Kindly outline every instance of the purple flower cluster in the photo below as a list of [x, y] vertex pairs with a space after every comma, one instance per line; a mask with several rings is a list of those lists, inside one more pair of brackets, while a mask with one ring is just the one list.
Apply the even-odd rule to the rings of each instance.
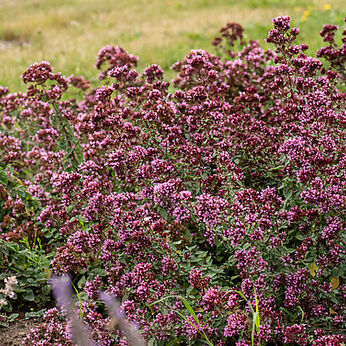
[[[239, 24], [228, 24], [213, 44], [220, 48], [225, 40], [226, 56], [217, 56], [202, 50], [194, 50], [171, 68], [178, 73], [173, 83], [177, 90], [171, 93], [162, 69], [156, 65], [147, 66], [141, 75], [134, 69], [139, 59], [118, 47], [107, 46], [99, 52], [96, 64], [103, 85], [93, 90], [82, 77], [56, 75], [48, 62], [31, 65], [22, 77], [28, 88], [26, 93], [10, 94], [7, 88], [0, 88], [0, 207], [0, 237], [8, 241], [40, 236], [46, 251], [55, 252], [52, 268], [55, 273], [69, 274], [84, 292], [80, 308], [82, 320], [92, 332], [93, 341], [103, 345], [127, 345], [124, 332], [107, 329], [109, 319], [97, 301], [100, 289], [118, 298], [127, 320], [136, 325], [146, 339], [168, 342], [178, 337], [181, 342], [203, 339], [204, 335], [218, 345], [245, 345], [251, 343], [252, 315], [248, 303], [254, 308], [256, 293], [261, 323], [258, 337], [269, 343], [295, 343], [301, 345], [337, 345], [345, 340], [339, 330], [343, 320], [345, 288], [342, 268], [345, 258], [345, 241], [341, 234], [345, 224], [345, 94], [343, 90], [345, 42], [338, 48], [335, 41], [336, 26], [326, 26], [320, 33], [330, 45], [319, 51], [316, 59], [304, 54], [308, 46], [293, 44], [300, 30], [290, 27], [290, 17], [278, 17], [273, 20], [274, 28], [269, 32], [267, 41], [275, 44], [275, 51], [264, 51], [256, 41], [243, 42], [243, 30]], [[63, 321], [55, 308], [48, 311], [42, 325], [27, 336], [26, 344], [73, 344], [71, 325]], [[80, 89], [80, 99], [61, 99], [61, 95], [72, 86]], [[19, 194], [12, 184], [19, 178], [28, 194]], [[184, 297], [197, 314], [199, 325], [179, 297]], [[241, 41], [241, 51], [234, 50], [237, 40]], [[4, 173], [10, 183], [5, 187]], [[246, 301], [235, 292], [241, 291]]]

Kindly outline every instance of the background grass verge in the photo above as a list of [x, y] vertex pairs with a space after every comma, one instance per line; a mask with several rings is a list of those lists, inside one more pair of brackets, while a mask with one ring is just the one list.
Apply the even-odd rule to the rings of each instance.
[[257, 39], [265, 46], [264, 40], [271, 27], [271, 18], [280, 15], [290, 15], [293, 19], [293, 24], [299, 26], [301, 30], [300, 40], [309, 43], [312, 51], [323, 45], [316, 34], [321, 30], [322, 25], [331, 23], [343, 26], [344, 13], [342, 0], [335, 0], [331, 2], [319, 0], [307, 0], [303, 2], [296, 0], [285, 1], [277, 0], [245, 0], [241, 1], [229, 0], [109, 0], [0, 0], [0, 85], [9, 86], [11, 91], [24, 90], [24, 85], [19, 77], [29, 64], [45, 60], [49, 60], [56, 70], [66, 75], [83, 75], [92, 81], [96, 81], [97, 73], [93, 66], [99, 49], [108, 44], [121, 46], [130, 52], [140, 57], [139, 70], [151, 63], [160, 64], [167, 72], [167, 77], [171, 79], [174, 74], [168, 69], [176, 60], [181, 59], [192, 49], [201, 48], [214, 52], [210, 42], [217, 34], [220, 28], [228, 22], [237, 22], [245, 26], [245, 35], [247, 39]]

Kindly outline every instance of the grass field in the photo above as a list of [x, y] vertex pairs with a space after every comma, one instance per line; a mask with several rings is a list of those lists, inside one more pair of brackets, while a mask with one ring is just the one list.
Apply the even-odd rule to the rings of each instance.
[[264, 40], [268, 31], [271, 27], [271, 19], [278, 15], [290, 15], [293, 19], [293, 23], [301, 28], [302, 33], [301, 38], [315, 50], [323, 44], [318, 35], [323, 24], [331, 23], [343, 26], [344, 9], [342, 0], [327, 1], [319, 0], [307, 0], [303, 2], [298, 0], [244, 0], [240, 1], [230, 0], [85, 0], [0, 0], [0, 85], [10, 86], [11, 91], [23, 90], [23, 84], [19, 77], [29, 64], [37, 61], [48, 60], [59, 71], [66, 75], [83, 75], [92, 81], [96, 79], [97, 73], [93, 67], [98, 50], [106, 44], [117, 45], [140, 57], [140, 69], [149, 64], [154, 63], [160, 64], [168, 72], [166, 77], [170, 78], [174, 75], [167, 70], [178, 59], [182, 59], [191, 49], [201, 48], [213, 51], [210, 42], [217, 34], [219, 29], [228, 22], [238, 22], [245, 27], [246, 38], [257, 39], [265, 45]]

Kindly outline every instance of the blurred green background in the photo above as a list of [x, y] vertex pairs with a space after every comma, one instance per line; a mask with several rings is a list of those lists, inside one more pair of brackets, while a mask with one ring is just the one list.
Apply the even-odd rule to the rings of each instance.
[[220, 28], [228, 22], [238, 22], [245, 27], [245, 38], [259, 40], [263, 46], [269, 46], [263, 41], [272, 26], [271, 19], [279, 15], [291, 15], [294, 24], [301, 29], [300, 42], [305, 42], [311, 47], [310, 54], [323, 45], [319, 33], [323, 24], [336, 24], [344, 28], [344, 0], [325, 1], [319, 0], [244, 0], [240, 1], [230, 0], [46, 0], [0, 0], [0, 85], [8, 86], [12, 92], [24, 90], [24, 85], [19, 77], [29, 64], [47, 59], [59, 71], [66, 75], [81, 75], [95, 83], [98, 73], [94, 67], [97, 51], [106, 44], [117, 45], [140, 57], [139, 71], [149, 64], [156, 63], [162, 66], [167, 72], [166, 76], [169, 80], [174, 74], [168, 69], [176, 60], [181, 59], [192, 49], [202, 48], [214, 52], [210, 43], [217, 34]]

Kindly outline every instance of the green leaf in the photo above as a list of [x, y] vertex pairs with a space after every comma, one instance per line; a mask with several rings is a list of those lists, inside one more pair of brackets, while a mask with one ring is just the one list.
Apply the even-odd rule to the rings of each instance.
[[8, 182], [8, 177], [6, 173], [2, 170], [0, 168], [0, 183], [4, 185], [5, 186], [7, 186]]
[[26, 291], [24, 288], [17, 286], [14, 287], [14, 292], [18, 293], [22, 293]]
[[181, 339], [182, 338], [178, 337], [174, 339], [173, 340], [166, 344], [166, 346], [171, 346], [178, 345], [181, 343], [179, 342]]
[[67, 134], [69, 138], [75, 138], [74, 135], [74, 130], [70, 124], [65, 118], [64, 121], [65, 119], [64, 124], [67, 130]]
[[43, 316], [46, 310], [45, 308], [38, 311], [34, 311], [28, 312], [25, 313], [25, 317], [26, 319], [35, 318], [39, 318]]
[[48, 285], [46, 285], [42, 287], [42, 290], [41, 290], [44, 295], [49, 295], [51, 291], [51, 287]]
[[58, 122], [58, 116], [54, 115], [51, 117], [52, 126], [56, 129], [59, 129]]
[[82, 162], [83, 162], [83, 152], [82, 148], [79, 144], [77, 145], [76, 145], [75, 149], [75, 153], [77, 160], [79, 164]]
[[68, 142], [64, 136], [61, 136], [59, 139], [58, 144], [59, 150], [63, 150], [66, 154], [68, 151]]
[[9, 255], [9, 247], [5, 245], [7, 244], [0, 244], [4, 247], [1, 247], [1, 252], [7, 256]]
[[9, 315], [7, 319], [8, 322], [13, 322], [19, 315], [19, 313], [13, 313]]
[[28, 301], [34, 301], [35, 298], [34, 293], [32, 289], [26, 289], [25, 293], [23, 294], [23, 298]]
[[3, 310], [7, 312], [12, 312], [13, 308], [11, 302], [7, 300], [7, 304], [2, 307]]
[[289, 186], [285, 186], [283, 193], [286, 200], [291, 198], [292, 196], [292, 188]]
[[305, 238], [302, 234], [296, 234], [295, 238], [296, 236], [296, 239], [303, 241]]
[[82, 289], [84, 286], [86, 282], [86, 278], [84, 274], [81, 279], [78, 281], [77, 286], [79, 289]]
[[70, 205], [66, 207], [66, 212], [69, 213], [76, 207], [74, 205]]
[[167, 219], [167, 211], [163, 208], [159, 207], [159, 213], [166, 221]]

